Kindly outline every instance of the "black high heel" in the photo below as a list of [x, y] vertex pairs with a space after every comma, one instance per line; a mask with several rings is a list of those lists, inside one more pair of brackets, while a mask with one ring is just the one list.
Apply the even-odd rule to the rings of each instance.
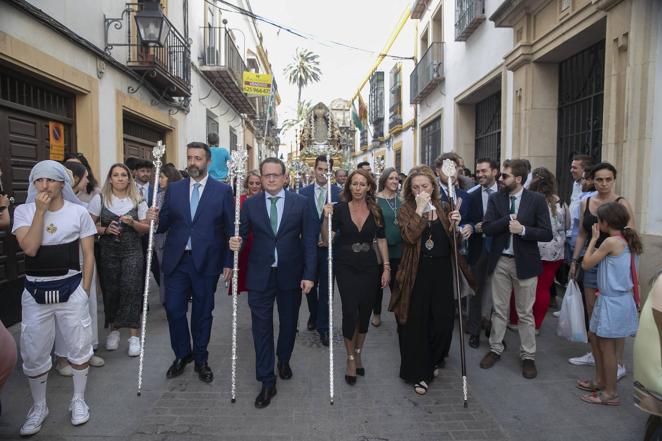
[[[346, 383], [352, 386], [355, 385], [357, 379], [356, 375], [352, 376], [345, 374], [345, 379]], [[354, 361], [355, 359], [353, 355], [348, 355], [347, 359], [349, 360], [347, 361]]]
[[[360, 376], [365, 376], [365, 368], [363, 367], [357, 367], [356, 370], [356, 374]], [[356, 355], [360, 357], [361, 351], [363, 349], [359, 348], [355, 348], [355, 351]]]

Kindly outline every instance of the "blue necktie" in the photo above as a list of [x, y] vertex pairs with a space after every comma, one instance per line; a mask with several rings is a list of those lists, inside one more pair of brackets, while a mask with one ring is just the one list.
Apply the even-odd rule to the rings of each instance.
[[[190, 205], [191, 221], [194, 218], [199, 202], [200, 197], [199, 190], [201, 183], [195, 183], [192, 192], [190, 201]], [[191, 242], [191, 238], [189, 237], [186, 248], [191, 249], [192, 247]]]

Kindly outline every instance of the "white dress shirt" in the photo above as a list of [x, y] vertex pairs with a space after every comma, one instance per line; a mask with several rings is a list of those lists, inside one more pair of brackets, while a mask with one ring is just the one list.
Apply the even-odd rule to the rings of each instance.
[[[277, 231], [278, 231], [282, 217], [284, 209], [285, 195], [285, 190], [281, 189], [279, 193], [274, 196], [278, 198], [276, 204], [278, 217], [277, 222]], [[270, 220], [270, 214], [271, 202], [270, 197], [275, 197], [265, 191], [265, 206], [267, 211], [267, 215]], [[278, 267], [278, 258], [277, 247], [274, 250], [274, 262], [271, 267]]]
[[[511, 203], [511, 197], [513, 196], [516, 198], [514, 202], [515, 202], [515, 217], [519, 210], [519, 209], [524, 188], [521, 188], [519, 192], [515, 194], [510, 194], [508, 197], [508, 204], [509, 210]], [[503, 254], [514, 255], [514, 241], [510, 240], [509, 243], [509, 247], [503, 250]], [[525, 230], [524, 225], [522, 231], [519, 236], [523, 236], [525, 234]]]

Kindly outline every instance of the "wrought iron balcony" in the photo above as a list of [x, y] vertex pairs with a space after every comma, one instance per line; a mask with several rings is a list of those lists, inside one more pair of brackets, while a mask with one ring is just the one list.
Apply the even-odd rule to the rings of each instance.
[[402, 125], [402, 117], [401, 86], [402, 85], [398, 84], [391, 88], [389, 113], [389, 132], [390, 132]]
[[469, 37], [482, 22], [485, 21], [484, 6], [484, 0], [456, 0], [456, 8], [455, 37], [455, 41], [466, 41]]
[[246, 65], [230, 34], [225, 27], [204, 27], [205, 49], [203, 59], [204, 65], [200, 68], [203, 73], [216, 87], [219, 91], [237, 111], [254, 118], [256, 114], [256, 110], [250, 100], [243, 92], [243, 72], [247, 70]]
[[[191, 78], [190, 45], [184, 37], [164, 15], [163, 19], [167, 24], [167, 35], [161, 44], [146, 44], [141, 40], [136, 24], [135, 16], [142, 10], [144, 5], [140, 3], [128, 3], [120, 18], [112, 18], [104, 17], [105, 52], [111, 56], [114, 48], [118, 46], [127, 48], [127, 66], [142, 76], [143, 80], [150, 83], [157, 91], [161, 92], [161, 97], [191, 97]], [[126, 39], [122, 42], [115, 42], [109, 33], [126, 29]], [[129, 92], [135, 93], [139, 88], [130, 87]]]
[[443, 43], [439, 42], [433, 42], [423, 55], [410, 75], [410, 104], [416, 104], [423, 100], [434, 88], [439, 83], [444, 79], [443, 52]]

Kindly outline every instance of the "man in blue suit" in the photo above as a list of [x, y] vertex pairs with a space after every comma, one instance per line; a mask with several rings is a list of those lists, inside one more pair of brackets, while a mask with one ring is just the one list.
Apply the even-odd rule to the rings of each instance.
[[[483, 318], [489, 323], [491, 308], [491, 284], [487, 272], [487, 262], [491, 241], [491, 237], [485, 235], [482, 228], [484, 216], [487, 210], [489, 197], [499, 191], [500, 187], [496, 179], [499, 173], [499, 169], [495, 160], [488, 158], [481, 158], [476, 161], [476, 174], [479, 184], [469, 190], [469, 204], [472, 215], [471, 223], [474, 232], [469, 241], [469, 251], [467, 259], [478, 288], [475, 295], [471, 297], [469, 307], [468, 330], [470, 335], [469, 346], [473, 348], [478, 348], [480, 344], [480, 333]], [[488, 335], [491, 326], [487, 326]]]
[[254, 406], [261, 408], [268, 406], [276, 391], [273, 316], [274, 301], [278, 303], [279, 332], [276, 350], [279, 376], [286, 381], [293, 376], [289, 363], [294, 346], [298, 316], [302, 293], [307, 294], [313, 287], [315, 278], [317, 233], [319, 228], [308, 199], [298, 194], [285, 190], [286, 172], [285, 164], [277, 158], [266, 158], [260, 165], [263, 192], [245, 200], [241, 212], [240, 236], [230, 238], [230, 249], [237, 252], [250, 231], [253, 235], [253, 243], [248, 258], [247, 280], [248, 300], [252, 318], [252, 330], [256, 355], [256, 378], [263, 384]]
[[[226, 244], [234, 229], [234, 204], [230, 186], [208, 178], [207, 170], [212, 157], [209, 148], [205, 143], [193, 142], [187, 145], [187, 170], [189, 177], [169, 185], [161, 209], [150, 208], [148, 218], [158, 220], [158, 234], [167, 232], [162, 265], [165, 276], [166, 296], [165, 304], [169, 326], [171, 345], [176, 357], [166, 374], [167, 378], [173, 378], [182, 374], [186, 365], [195, 360], [195, 369], [201, 381], [209, 383], [213, 380], [213, 373], [207, 363], [208, 357], [207, 347], [209, 343], [214, 305], [214, 296], [219, 277], [222, 271], [225, 281], [231, 276], [232, 256]], [[192, 295], [192, 307], [190, 333], [187, 319], [188, 297]]]
[[314, 217], [318, 220], [316, 230], [318, 239], [317, 246], [317, 276], [316, 285], [306, 297], [310, 314], [307, 325], [309, 331], [317, 329], [323, 346], [329, 346], [328, 287], [328, 249], [319, 235], [323, 219], [322, 211], [327, 199], [327, 190], [331, 187], [332, 202], [339, 202], [341, 189], [334, 185], [328, 185], [326, 176], [329, 166], [333, 168], [333, 159], [328, 164], [325, 156], [318, 156], [315, 161], [315, 183], [302, 188], [299, 193], [308, 199]]

